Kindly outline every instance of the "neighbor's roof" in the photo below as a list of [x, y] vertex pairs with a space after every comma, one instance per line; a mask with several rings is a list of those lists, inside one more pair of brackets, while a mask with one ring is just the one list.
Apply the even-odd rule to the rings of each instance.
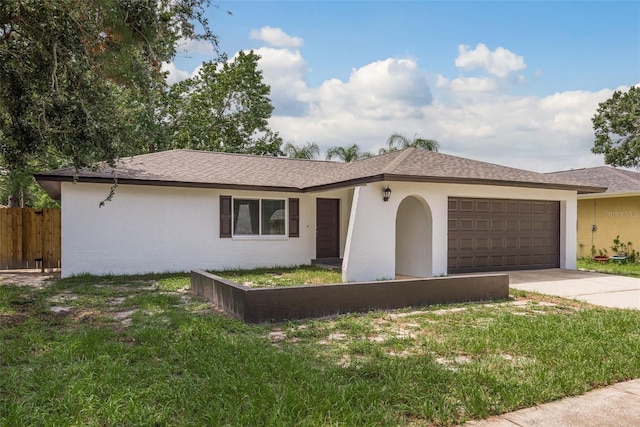
[[549, 173], [548, 175], [557, 177], [570, 179], [574, 181], [586, 183], [586, 185], [603, 186], [608, 187], [602, 196], [610, 196], [615, 194], [634, 193], [640, 193], [640, 173], [606, 166], [578, 169]]
[[410, 148], [348, 163], [296, 159], [188, 150], [173, 150], [142, 155], [121, 159], [115, 169], [104, 166], [95, 171], [83, 170], [77, 173], [73, 167], [34, 174], [36, 179], [53, 198], [60, 198], [60, 182], [66, 181], [91, 182], [110, 183], [116, 177], [118, 184], [127, 184], [239, 189], [257, 189], [269, 191], [282, 191], [305, 192], [344, 187], [379, 181], [401, 181], [482, 184], [575, 190], [581, 193], [601, 192], [606, 189], [598, 185], [585, 185], [570, 179], [482, 162], [414, 148]]

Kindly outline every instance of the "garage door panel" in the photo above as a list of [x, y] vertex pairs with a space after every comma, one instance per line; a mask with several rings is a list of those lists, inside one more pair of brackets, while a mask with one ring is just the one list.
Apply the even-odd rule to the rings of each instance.
[[476, 242], [475, 249], [480, 250], [491, 250], [491, 246], [490, 239], [486, 238], [479, 238], [475, 240], [475, 244]]
[[487, 219], [479, 219], [475, 221], [475, 226], [477, 231], [489, 231], [490, 229], [489, 225], [491, 220]]
[[473, 219], [460, 219], [458, 223], [458, 229], [461, 231], [471, 231], [475, 230], [475, 226], [474, 221]]
[[545, 237], [534, 237], [532, 240], [532, 247], [535, 248], [539, 248], [543, 249], [547, 246], [549, 245], [549, 240], [544, 238]]
[[519, 204], [519, 213], [522, 214], [528, 214], [532, 212], [532, 204], [531, 202], [527, 202], [521, 201]]
[[559, 201], [543, 201], [495, 199], [449, 198], [449, 241], [448, 256], [450, 273], [484, 271], [494, 271], [514, 269], [553, 268], [559, 267]]
[[505, 201], [505, 212], [508, 213], [518, 213], [519, 211], [519, 206], [517, 201]]
[[494, 213], [504, 213], [505, 211], [505, 202], [501, 200], [495, 200], [491, 201], [491, 212]]
[[491, 222], [491, 231], [503, 231], [506, 229], [506, 225], [504, 220], [502, 219], [492, 219]]
[[526, 233], [530, 232], [533, 228], [532, 226], [532, 222], [529, 220], [521, 220], [519, 223], [519, 231], [526, 232]]
[[515, 267], [517, 267], [518, 263], [518, 256], [514, 255], [508, 255], [503, 257], [504, 262], [504, 266], [508, 268]]
[[519, 224], [517, 220], [505, 220], [505, 231], [512, 232], [520, 231], [519, 230]]
[[474, 212], [475, 210], [475, 201], [473, 200], [468, 199], [464, 200], [462, 198], [459, 202], [459, 210], [462, 212]]
[[539, 232], [543, 232], [547, 230], [547, 221], [539, 220], [534, 220], [533, 225], [533, 231]]
[[477, 200], [475, 206], [475, 211], [478, 212], [489, 212], [490, 210], [490, 201], [486, 200], [481, 200], [483, 201]]
[[508, 236], [504, 238], [504, 243], [503, 248], [506, 249], [514, 250], [518, 248], [519, 247], [518, 242], [518, 238], [516, 237], [508, 237]]
[[474, 249], [474, 244], [475, 240], [471, 238], [463, 238], [458, 240], [458, 246], [460, 250], [468, 250], [470, 251]]

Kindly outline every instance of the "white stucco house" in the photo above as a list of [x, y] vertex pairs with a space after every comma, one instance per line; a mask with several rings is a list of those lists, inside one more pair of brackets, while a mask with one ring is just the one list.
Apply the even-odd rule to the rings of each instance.
[[[299, 265], [320, 259], [341, 259], [344, 281], [357, 281], [390, 278], [400, 275], [428, 277], [454, 273], [561, 267], [574, 270], [576, 257], [576, 194], [601, 192], [606, 189], [577, 183], [553, 176], [411, 148], [349, 163], [345, 163], [181, 150], [152, 153], [121, 160], [116, 168], [79, 172], [75, 183], [73, 168], [38, 173], [35, 178], [51, 196], [62, 201], [62, 276], [84, 273], [114, 274]], [[118, 186], [113, 200], [100, 207], [116, 177]]]

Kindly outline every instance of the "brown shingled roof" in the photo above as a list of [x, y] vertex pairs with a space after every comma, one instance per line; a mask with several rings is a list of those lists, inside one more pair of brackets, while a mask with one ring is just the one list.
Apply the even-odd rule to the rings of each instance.
[[607, 187], [605, 194], [627, 193], [640, 192], [640, 173], [606, 166], [587, 168], [555, 172], [549, 173], [548, 175], [583, 183], [586, 185], [603, 186]]
[[[414, 148], [410, 148], [348, 163], [344, 163], [188, 150], [173, 150], [142, 155], [121, 159], [115, 169], [104, 166], [95, 171], [83, 170], [77, 173], [78, 182], [112, 182], [115, 176], [120, 184], [158, 185], [218, 188], [257, 189], [271, 191], [305, 192], [331, 188], [347, 187], [363, 183], [386, 180], [391, 181], [448, 182], [475, 184], [485, 184], [564, 189], [586, 192], [600, 192], [605, 189], [598, 186], [577, 184], [560, 177], [501, 166]], [[59, 197], [60, 181], [73, 181], [75, 173], [73, 167], [34, 174], [36, 178], [52, 197]]]

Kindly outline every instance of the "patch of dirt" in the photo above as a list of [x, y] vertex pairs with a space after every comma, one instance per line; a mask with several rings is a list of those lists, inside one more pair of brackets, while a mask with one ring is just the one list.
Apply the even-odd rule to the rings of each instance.
[[132, 323], [132, 318], [133, 314], [137, 312], [137, 309], [133, 309], [131, 310], [121, 311], [115, 312], [110, 314], [110, 317], [116, 320], [120, 321], [120, 323], [123, 327], [127, 327], [131, 325]]
[[20, 272], [16, 270], [4, 271], [0, 272], [0, 285], [9, 285], [9, 284], [21, 286], [30, 286], [38, 288], [44, 288], [60, 278], [60, 272], [48, 273]]
[[456, 365], [460, 365], [468, 363], [472, 361], [471, 357], [467, 355], [458, 355], [452, 358], [437, 357], [436, 362], [450, 370], [455, 371], [458, 369]]

